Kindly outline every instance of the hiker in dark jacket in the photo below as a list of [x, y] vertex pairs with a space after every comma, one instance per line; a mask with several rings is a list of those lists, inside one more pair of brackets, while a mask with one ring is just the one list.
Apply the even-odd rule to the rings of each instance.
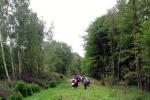
[[91, 85], [90, 84], [90, 80], [86, 77], [82, 77], [82, 82], [84, 86], [84, 89], [87, 89], [87, 86]]
[[78, 75], [77, 75], [73, 78], [76, 79], [78, 83], [82, 80], [82, 76]]

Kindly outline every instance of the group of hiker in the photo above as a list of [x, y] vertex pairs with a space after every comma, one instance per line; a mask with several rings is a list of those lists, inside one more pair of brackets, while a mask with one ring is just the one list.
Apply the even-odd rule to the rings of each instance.
[[71, 83], [72, 87], [77, 88], [79, 86], [79, 82], [83, 82], [82, 83], [84, 87], [84, 89], [88, 89], [86, 88], [90, 85], [90, 81], [89, 78], [85, 77], [86, 76], [76, 75], [72, 80], [71, 78]]

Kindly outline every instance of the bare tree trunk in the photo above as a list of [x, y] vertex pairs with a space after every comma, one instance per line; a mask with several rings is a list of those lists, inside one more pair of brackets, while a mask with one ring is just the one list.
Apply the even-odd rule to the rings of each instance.
[[15, 70], [13, 61], [12, 48], [11, 46], [9, 49], [10, 51], [11, 59], [12, 71], [13, 79], [15, 79]]
[[36, 69], [36, 73], [32, 73], [36, 75], [36, 77], [39, 77], [40, 75], [40, 67], [38, 63], [37, 58], [35, 58], [35, 63], [36, 67], [35, 65]]
[[136, 65], [136, 72], [137, 78], [138, 86], [142, 91], [142, 86], [140, 73], [140, 68], [139, 64], [140, 66], [139, 61], [139, 57], [137, 55], [135, 59], [136, 59], [136, 63], [135, 61]]
[[118, 81], [120, 78], [120, 59], [121, 53], [120, 55], [121, 51], [121, 47], [119, 47], [119, 51], [118, 64]]
[[19, 78], [21, 78], [21, 72], [22, 74], [21, 65], [21, 60], [19, 48], [18, 49], [18, 59], [19, 63], [18, 67], [19, 73]]
[[4, 51], [2, 40], [1, 31], [0, 32], [0, 41], [2, 53], [3, 61], [4, 66], [6, 75], [8, 80], [9, 82], [10, 80], [10, 76], [9, 78], [8, 70], [6, 64]]
[[[114, 28], [113, 26], [112, 40], [111, 50], [112, 58], [112, 75], [115, 76], [115, 65], [114, 52], [114, 38], [113, 34], [115, 33]], [[114, 23], [114, 22], [113, 21], [113, 23]]]

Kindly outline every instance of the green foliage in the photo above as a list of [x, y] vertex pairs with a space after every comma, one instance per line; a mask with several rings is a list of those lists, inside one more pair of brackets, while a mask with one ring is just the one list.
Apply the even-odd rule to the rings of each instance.
[[109, 86], [111, 86], [115, 85], [115, 82], [116, 84], [118, 80], [117, 77], [112, 76], [108, 76], [105, 78], [109, 83], [108, 82]]
[[11, 81], [8, 85], [9, 88], [15, 88], [16, 84], [16, 82], [14, 80], [12, 83]]
[[110, 91], [110, 92], [109, 96], [112, 97], [116, 97], [117, 95], [117, 90], [113, 89]]
[[30, 84], [30, 86], [32, 90], [33, 94], [34, 93], [40, 92], [40, 87], [36, 84], [32, 84], [34, 83]]
[[40, 91], [40, 87], [38, 85], [34, 84], [29, 84], [25, 83], [22, 81], [18, 81], [16, 85], [15, 90], [20, 92], [21, 93], [23, 97], [30, 96], [34, 93], [39, 92]]
[[[150, 18], [150, 8], [148, 5], [150, 2], [147, 0], [141, 1], [143, 0], [118, 0], [116, 6], [108, 10], [107, 14], [103, 16], [99, 17], [93, 22], [89, 26], [87, 30], [87, 34], [88, 33], [85, 37], [85, 45], [86, 55], [83, 61], [84, 70], [83, 71], [87, 74], [93, 77], [98, 79], [102, 79], [104, 77], [101, 76], [108, 77], [116, 77], [114, 78], [110, 79], [115, 81], [117, 77], [118, 82], [119, 81], [124, 80], [129, 82], [129, 85], [135, 85], [139, 84], [138, 86], [143, 85], [148, 83], [147, 79], [149, 79], [149, 72], [150, 72], [149, 68], [150, 62], [149, 64], [150, 52]], [[146, 85], [147, 88], [150, 85]], [[139, 83], [142, 81], [142, 84]], [[140, 76], [139, 78], [136, 76]]]
[[42, 74], [40, 78], [41, 78], [45, 80], [51, 80], [49, 81], [54, 80], [60, 80], [65, 78], [66, 77], [62, 74], [55, 72], [46, 72], [42, 73]]
[[[48, 72], [56, 72], [64, 74], [79, 73], [81, 72], [81, 67], [80, 69], [81, 62], [81, 58], [77, 53], [73, 53], [71, 47], [69, 46], [65, 43], [56, 41], [52, 39], [53, 35], [53, 27], [54, 29], [53, 22], [50, 27], [51, 28], [47, 28], [44, 21], [38, 18], [37, 14], [34, 12], [29, 8], [30, 2], [30, 0], [13, 0], [13, 2], [5, 0], [1, 0], [0, 3], [0, 33], [2, 33], [2, 36], [4, 48], [4, 52], [7, 66], [8, 70], [8, 73], [12, 76], [11, 79], [21, 79], [23, 75], [29, 74], [38, 77], [40, 77], [41, 73]], [[5, 79], [6, 77], [5, 69], [3, 65], [3, 61], [1, 60], [0, 61], [0, 79]], [[0, 59], [3, 59], [2, 58], [2, 52], [0, 48]]]
[[143, 34], [141, 37], [142, 46], [145, 47], [143, 48], [149, 50], [150, 48], [150, 28], [149, 30], [150, 24], [150, 18], [149, 20], [143, 23], [142, 26], [141, 30]]
[[[103, 59], [108, 55], [108, 52], [107, 52], [109, 48], [108, 47], [108, 31], [107, 27], [104, 26], [105, 22], [104, 23], [105, 19], [105, 16], [100, 17], [102, 18], [97, 18], [96, 21], [91, 24], [88, 29], [88, 36], [86, 38], [86, 47], [85, 45], [86, 52], [86, 56], [84, 62], [85, 60], [84, 64], [85, 63], [87, 67], [93, 67], [89, 69], [91, 70], [100, 71], [101, 74], [104, 74], [101, 69], [102, 68], [106, 66], [106, 60]], [[97, 75], [92, 75], [96, 78], [100, 78], [101, 76], [100, 74], [96, 74], [96, 72], [94, 72], [92, 73]]]
[[70, 67], [71, 66], [70, 70], [71, 74], [74, 74], [72, 75], [79, 73], [81, 73], [81, 69], [82, 71], [81, 66], [82, 59], [79, 54], [75, 53], [72, 53], [72, 58], [71, 63]]
[[45, 87], [48, 88], [53, 88], [60, 84], [62, 80], [49, 80], [51, 81], [47, 80], [45, 82]]
[[[14, 2], [3, 0], [1, 0], [0, 3], [0, 18], [1, 21], [0, 28], [1, 26], [0, 31], [2, 34], [3, 44], [5, 45], [4, 47], [6, 62], [10, 76], [14, 73], [17, 77], [20, 77], [22, 73], [26, 73], [26, 72], [38, 75], [43, 71], [44, 57], [43, 53], [44, 53], [43, 49], [44, 39], [45, 33], [47, 37], [47, 35], [52, 34], [52, 33], [46, 30], [45, 29], [45, 25], [43, 21], [38, 18], [36, 13], [32, 12], [29, 8], [30, 0], [20, 0], [19, 2], [16, 0], [12, 1]], [[3, 66], [2, 60], [1, 60], [0, 61], [0, 72], [1, 70], [0, 78], [5, 78], [4, 71], [5, 73], [5, 70]], [[15, 74], [13, 71], [13, 68], [12, 65], [14, 65], [14, 69], [16, 70]], [[0, 59], [2, 58], [1, 49], [0, 51]], [[12, 52], [10, 54], [10, 50], [11, 48]], [[1, 20], [2, 17], [3, 20]], [[12, 59], [9, 58], [12, 57]]]
[[32, 89], [30, 85], [27, 85], [27, 96], [31, 96], [33, 93]]
[[25, 98], [25, 100], [32, 100], [36, 99], [45, 100], [56, 100], [60, 99], [65, 100], [98, 100], [131, 100], [137, 100], [137, 98], [144, 100], [149, 100], [150, 98], [149, 92], [140, 92], [137, 88], [133, 87], [111, 87], [103, 86], [96, 82], [93, 82], [89, 88], [86, 91], [84, 90], [82, 85], [79, 85], [78, 89], [76, 89], [74, 90], [67, 81], [65, 81], [61, 83], [55, 88], [51, 88], [46, 90], [42, 90], [41, 92], [30, 97]]
[[16, 85], [15, 90], [19, 91], [22, 95], [24, 97], [28, 96], [28, 90], [30, 89], [27, 88], [27, 84], [26, 84], [22, 81], [18, 81]]
[[48, 83], [49, 87], [56, 87], [56, 82], [54, 81], [52, 81]]
[[45, 64], [48, 68], [48, 71], [55, 71], [59, 73], [66, 74], [70, 67], [71, 63], [71, 58], [72, 60], [71, 55], [71, 47], [67, 45], [68, 44], [61, 42], [53, 41], [49, 43], [45, 46]]
[[123, 77], [127, 80], [125, 81], [128, 81], [128, 85], [137, 85], [137, 74], [134, 72], [130, 72], [128, 73]]
[[13, 92], [8, 98], [8, 100], [23, 100], [23, 97], [20, 92]]

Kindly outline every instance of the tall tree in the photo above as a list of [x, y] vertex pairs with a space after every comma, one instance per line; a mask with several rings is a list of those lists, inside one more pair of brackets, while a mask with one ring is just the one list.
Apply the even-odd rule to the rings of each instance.
[[10, 58], [11, 62], [12, 74], [14, 80], [15, 78], [15, 71], [13, 57], [13, 52], [14, 40], [14, 36], [13, 36], [15, 31], [14, 28], [14, 24], [15, 22], [14, 17], [13, 13], [14, 15], [14, 8], [13, 1], [12, 0], [8, 0], [7, 2], [5, 16], [5, 25], [6, 25], [5, 29], [7, 33], [7, 40], [9, 44], [8, 43], [9, 47], [10, 56], [11, 60]]
[[5, 71], [8, 81], [10, 81], [10, 77], [9, 76], [7, 67], [6, 62], [4, 50], [3, 43], [3, 37], [1, 31], [2, 28], [4, 24], [4, 14], [3, 16], [5, 9], [4, 10], [5, 5], [4, 7], [5, 3], [4, 1], [0, 1], [0, 14], [1, 12], [0, 17], [0, 24], [1, 22], [0, 27], [0, 41], [2, 54], [3, 62]]
[[46, 65], [44, 66], [48, 67], [49, 71], [55, 71], [59, 73], [66, 74], [67, 74], [70, 69], [69, 70], [71, 63], [71, 58], [72, 60], [71, 55], [71, 47], [67, 45], [68, 44], [62, 42], [58, 42], [54, 40], [55, 41], [50, 42], [45, 48], [45, 63]]
[[141, 90], [142, 89], [141, 87], [141, 83], [140, 68], [140, 54], [139, 39], [139, 30], [138, 32], [139, 27], [138, 23], [137, 8], [137, 2], [139, 1], [133, 0], [132, 0], [133, 14], [133, 31], [134, 43], [134, 47], [135, 61], [136, 72], [137, 76], [138, 86]]

